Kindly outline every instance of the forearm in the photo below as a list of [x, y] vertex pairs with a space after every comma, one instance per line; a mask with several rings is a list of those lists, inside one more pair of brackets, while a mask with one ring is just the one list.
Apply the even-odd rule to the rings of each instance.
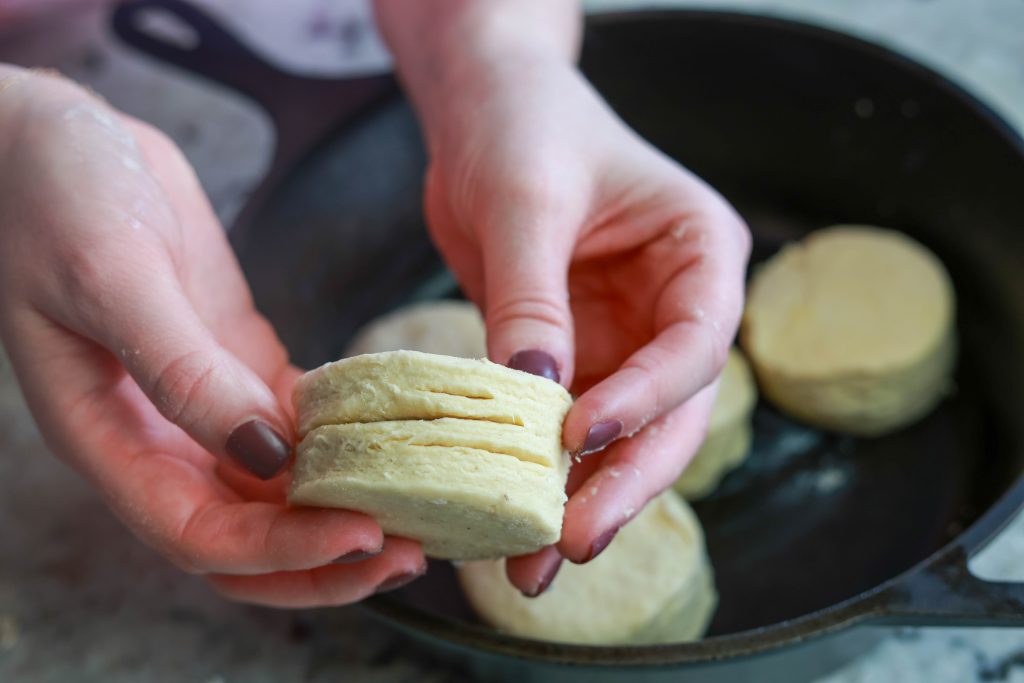
[[437, 122], [454, 108], [468, 106], [502, 74], [514, 74], [518, 65], [544, 60], [554, 60], [566, 63], [574, 62], [578, 54], [582, 25], [579, 0], [374, 0], [378, 25], [396, 60], [398, 72], [419, 114], [428, 138], [437, 127]]

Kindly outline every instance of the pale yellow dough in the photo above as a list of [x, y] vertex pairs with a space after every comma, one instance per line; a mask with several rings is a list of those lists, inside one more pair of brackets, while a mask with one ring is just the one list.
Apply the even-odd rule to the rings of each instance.
[[297, 450], [290, 500], [294, 503], [359, 510], [374, 517], [386, 533], [420, 540], [427, 555], [448, 559], [493, 558], [526, 553], [555, 542], [560, 535], [569, 460], [561, 445], [561, 424], [572, 402], [568, 392], [557, 383], [482, 360], [470, 360], [410, 351], [394, 351], [353, 357], [330, 363], [304, 375], [296, 384], [295, 399], [302, 439]]
[[585, 565], [563, 564], [548, 590], [536, 598], [526, 598], [506, 580], [503, 561], [468, 562], [458, 567], [459, 580], [471, 605], [486, 622], [511, 634], [543, 640], [589, 644], [614, 644], [680, 642], [699, 638], [705, 632], [717, 605], [717, 595], [700, 525], [690, 507], [671, 490], [651, 501], [637, 517], [624, 527], [603, 553]]
[[751, 418], [757, 399], [757, 391], [749, 366], [741, 353], [735, 347], [730, 352], [721, 376], [715, 404], [710, 418], [707, 436], [699, 450], [675, 484], [675, 489], [689, 500], [696, 500], [711, 493], [725, 475], [740, 465], [746, 458], [750, 449], [753, 433]]
[[948, 389], [955, 355], [954, 293], [950, 278], [940, 261], [926, 248], [899, 232], [866, 226], [836, 226], [810, 234], [803, 241], [788, 246], [754, 273], [741, 329], [741, 343], [756, 373], [762, 392], [781, 409], [806, 422], [830, 429], [862, 435], [880, 435], [907, 425], [929, 412]]
[[404, 307], [376, 319], [360, 330], [349, 346], [346, 355], [350, 356], [399, 350], [410, 350], [468, 358], [482, 358], [487, 356], [485, 327], [481, 316], [474, 304], [464, 301], [445, 300], [418, 303]]
[[571, 404], [570, 395], [557, 383], [480, 359], [466, 359], [408, 351], [395, 351], [357, 356], [327, 364], [305, 374], [296, 383], [295, 397], [300, 436], [321, 425], [355, 422], [452, 417], [519, 425], [539, 433], [550, 428], [554, 419], [559, 423]]

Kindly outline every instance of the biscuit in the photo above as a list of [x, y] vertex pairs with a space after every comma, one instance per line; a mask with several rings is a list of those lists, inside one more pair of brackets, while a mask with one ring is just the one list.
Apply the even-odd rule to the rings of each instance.
[[753, 367], [763, 394], [782, 410], [802, 421], [828, 429], [866, 436], [882, 435], [909, 424], [928, 413], [947, 391], [955, 359], [954, 292], [950, 278], [939, 259], [919, 243], [898, 232], [867, 226], [837, 226], [809, 234], [805, 239], [785, 248], [754, 273], [741, 328], [741, 344]]
[[689, 500], [696, 500], [710, 494], [725, 475], [742, 464], [750, 450], [753, 434], [751, 418], [757, 399], [757, 390], [749, 367], [739, 350], [732, 348], [721, 376], [715, 404], [710, 418], [707, 436], [700, 448], [674, 485], [675, 490]]
[[487, 356], [485, 327], [482, 317], [475, 306], [470, 301], [440, 300], [416, 303], [403, 307], [374, 320], [361, 329], [349, 345], [346, 354], [350, 356], [399, 350], [409, 350], [467, 358], [482, 358]]
[[365, 512], [376, 519], [386, 533], [421, 540], [425, 554], [444, 559], [493, 558], [527, 553], [559, 540], [569, 460], [561, 445], [561, 424], [572, 402], [567, 391], [554, 382], [483, 360], [470, 360], [403, 350], [357, 356], [325, 365], [299, 378], [294, 393], [301, 434], [289, 500], [296, 504], [337, 507]]
[[466, 562], [458, 567], [459, 581], [470, 604], [484, 621], [503, 631], [520, 636], [553, 641], [586, 644], [626, 644], [680, 642], [698, 638], [705, 632], [717, 605], [712, 569], [705, 551], [703, 533], [694, 512], [678, 495], [669, 490], [651, 501], [615, 538], [599, 557], [583, 565], [564, 563], [546, 591], [536, 598], [526, 598], [507, 581], [503, 561]]

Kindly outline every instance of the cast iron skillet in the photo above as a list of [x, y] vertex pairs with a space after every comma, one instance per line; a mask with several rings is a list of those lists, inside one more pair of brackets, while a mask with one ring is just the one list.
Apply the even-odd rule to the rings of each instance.
[[[722, 600], [708, 639], [696, 643], [641, 647], [586, 647], [537, 642], [503, 635], [472, 621], [444, 565], [408, 589], [369, 601], [370, 608], [408, 632], [470, 662], [476, 670], [516, 678], [658, 678], [731, 681], [783, 672], [788, 680], [812, 677], [864, 645], [868, 624], [1024, 624], [1024, 589], [1018, 584], [982, 582], [967, 571], [966, 562], [1021, 506], [1024, 487], [1017, 479], [1024, 463], [1024, 238], [1024, 144], [993, 112], [942, 77], [884, 49], [834, 32], [779, 19], [713, 12], [665, 11], [600, 16], [589, 21], [581, 68], [623, 118], [654, 144], [708, 180], [737, 205], [755, 233], [755, 262], [808, 230], [843, 221], [877, 224], [903, 229], [935, 250], [949, 267], [957, 287], [961, 349], [956, 391], [923, 422], [882, 439], [854, 439], [801, 427], [762, 404], [755, 417], [756, 439], [751, 461], [696, 508], [705, 527]], [[279, 133], [276, 162], [231, 235], [260, 307], [275, 324], [297, 362], [308, 367], [337, 357], [351, 333], [373, 316], [414, 299], [459, 295], [426, 236], [419, 207], [425, 155], [412, 113], [388, 75], [343, 81], [297, 78], [270, 67], [206, 16], [179, 0], [142, 0], [118, 8], [113, 25], [123, 40], [156, 57], [245, 93], [270, 112]], [[139, 19], [146, 12], [166, 12], [195, 31], [195, 48], [183, 49], [143, 29]]]

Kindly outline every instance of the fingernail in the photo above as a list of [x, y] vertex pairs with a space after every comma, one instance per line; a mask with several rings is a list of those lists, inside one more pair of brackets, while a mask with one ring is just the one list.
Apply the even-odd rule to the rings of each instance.
[[514, 354], [508, 361], [508, 367], [552, 380], [557, 383], [561, 380], [556, 361], [550, 354], [539, 350], [523, 350]]
[[270, 479], [282, 470], [290, 457], [291, 449], [286, 439], [261, 419], [253, 419], [235, 428], [227, 438], [226, 449], [229, 455], [244, 468], [261, 479]]
[[560, 559], [554, 563], [540, 579], [532, 591], [521, 591], [525, 597], [533, 598], [538, 596], [545, 592], [552, 582], [557, 574], [563, 561]]
[[599, 554], [605, 550], [619, 531], [619, 526], [606, 531], [593, 541], [588, 556], [580, 564], [589, 562], [596, 558]]
[[590, 427], [579, 454], [586, 455], [604, 448], [620, 434], [623, 428], [623, 423], [618, 420], [610, 420], [596, 423]]
[[401, 572], [384, 580], [376, 589], [377, 593], [387, 592], [401, 587], [413, 581], [421, 576], [424, 572]]
[[376, 556], [380, 554], [381, 550], [378, 550], [373, 552], [358, 550], [356, 550], [343, 555], [332, 561], [332, 564], [348, 564], [362, 561]]

